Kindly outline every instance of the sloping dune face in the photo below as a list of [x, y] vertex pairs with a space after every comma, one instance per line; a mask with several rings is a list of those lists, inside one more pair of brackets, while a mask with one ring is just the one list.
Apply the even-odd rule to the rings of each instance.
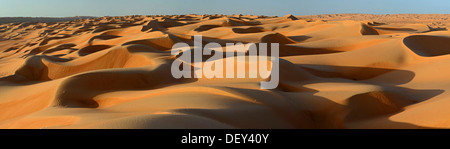
[[[450, 84], [450, 33], [444, 24], [437, 28], [418, 23], [389, 24], [380, 22], [343, 20], [339, 21], [309, 20], [292, 16], [276, 17], [241, 15], [228, 16], [222, 15], [179, 15], [175, 16], [135, 16], [94, 18], [58, 23], [15, 23], [0, 25], [0, 128], [47, 128], [51, 129], [70, 128], [261, 128], [303, 128], [307, 129], [334, 128], [450, 128]], [[280, 80], [277, 88], [268, 90], [259, 88], [261, 79], [227, 79], [187, 78], [175, 79], [171, 74], [171, 66], [177, 56], [171, 54], [172, 46], [182, 41], [193, 47], [195, 35], [202, 35], [203, 44], [215, 42], [223, 46], [227, 43], [279, 43], [280, 62], [279, 66]]]

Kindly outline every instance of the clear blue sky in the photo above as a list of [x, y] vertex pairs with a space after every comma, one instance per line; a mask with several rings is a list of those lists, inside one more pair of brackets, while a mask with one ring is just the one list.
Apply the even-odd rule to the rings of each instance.
[[420, 14], [429, 13], [450, 14], [450, 0], [0, 0], [0, 17], [12, 17], [21, 16], [44, 17], [85, 16], [113, 16], [132, 15], [137, 14], [141, 15], [164, 14], [188, 14], [192, 13], [201, 14], [244, 14], [267, 15], [275, 15], [282, 16], [287, 14], [300, 15], [347, 13], [395, 14], [396, 13], [418, 13]]

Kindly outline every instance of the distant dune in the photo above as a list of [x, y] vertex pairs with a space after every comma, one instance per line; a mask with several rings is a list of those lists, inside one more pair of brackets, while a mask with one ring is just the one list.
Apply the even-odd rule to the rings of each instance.
[[62, 22], [71, 21], [79, 19], [84, 19], [93, 18], [95, 17], [83, 16], [78, 16], [74, 17], [62, 17], [58, 18], [54, 17], [0, 17], [0, 24], [11, 23], [15, 23], [32, 22], [38, 22], [47, 23]]
[[297, 17], [302, 19], [321, 20], [340, 21], [344, 20], [365, 21], [373, 21], [387, 23], [418, 23], [432, 25], [450, 25], [450, 14], [387, 14], [383, 15], [365, 14], [326, 14], [322, 15], [315, 15], [297, 16]]
[[[450, 128], [450, 46], [449, 15], [415, 15], [411, 14], [391, 15], [338, 14], [332, 15], [271, 17], [246, 15], [194, 15], [105, 17], [81, 19], [71, 18], [71, 21], [50, 23], [46, 19], [16, 18], [18, 22], [30, 21], [35, 23], [9, 23], [0, 25], [0, 128], [62, 129], [69, 128], [303, 128], [307, 129], [324, 128], [349, 129], [368, 128]], [[203, 43], [217, 42], [223, 45], [229, 42], [280, 43], [280, 82], [276, 89], [267, 90], [259, 88], [261, 79], [222, 79], [190, 78], [174, 79], [171, 74], [171, 65], [178, 56], [170, 54], [174, 43], [184, 42], [193, 47], [193, 35], [203, 35]]]

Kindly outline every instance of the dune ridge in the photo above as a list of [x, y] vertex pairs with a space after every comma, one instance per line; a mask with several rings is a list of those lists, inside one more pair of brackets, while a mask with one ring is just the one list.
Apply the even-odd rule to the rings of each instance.
[[[87, 18], [62, 22], [32, 22], [0, 24], [0, 128], [51, 129], [80, 128], [297, 128], [313, 129], [322, 128], [344, 129], [363, 128], [450, 128], [449, 91], [448, 79], [450, 60], [450, 34], [447, 15], [371, 15], [349, 14], [306, 16], [289, 15], [278, 17], [243, 15], [191, 15], [178, 15], [131, 16]], [[260, 78], [250, 79], [222, 79], [190, 78], [176, 79], [171, 76], [170, 67], [176, 56], [170, 54], [174, 43], [184, 42], [193, 47], [195, 35], [203, 35], [203, 43], [216, 42], [223, 46], [227, 43], [280, 43], [280, 83], [276, 89], [268, 90], [259, 89]]]

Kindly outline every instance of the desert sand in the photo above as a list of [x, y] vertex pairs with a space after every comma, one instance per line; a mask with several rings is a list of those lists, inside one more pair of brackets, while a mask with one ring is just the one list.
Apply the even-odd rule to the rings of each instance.
[[[450, 128], [450, 46], [449, 15], [367, 15], [346, 14], [338, 15], [272, 17], [245, 15], [192, 15], [104, 17], [54, 23], [9, 23], [0, 25], [0, 128], [50, 129], [133, 128], [302, 128], [306, 129], [329, 128], [337, 129], [382, 128], [392, 129], [441, 128]], [[269, 90], [260, 89], [259, 79], [221, 79], [191, 78], [176, 79], [171, 76], [170, 67], [176, 56], [170, 54], [173, 45], [178, 42], [192, 43], [193, 35], [203, 35], [204, 43], [212, 42], [225, 43], [229, 42], [280, 43], [280, 82], [278, 88]]]

